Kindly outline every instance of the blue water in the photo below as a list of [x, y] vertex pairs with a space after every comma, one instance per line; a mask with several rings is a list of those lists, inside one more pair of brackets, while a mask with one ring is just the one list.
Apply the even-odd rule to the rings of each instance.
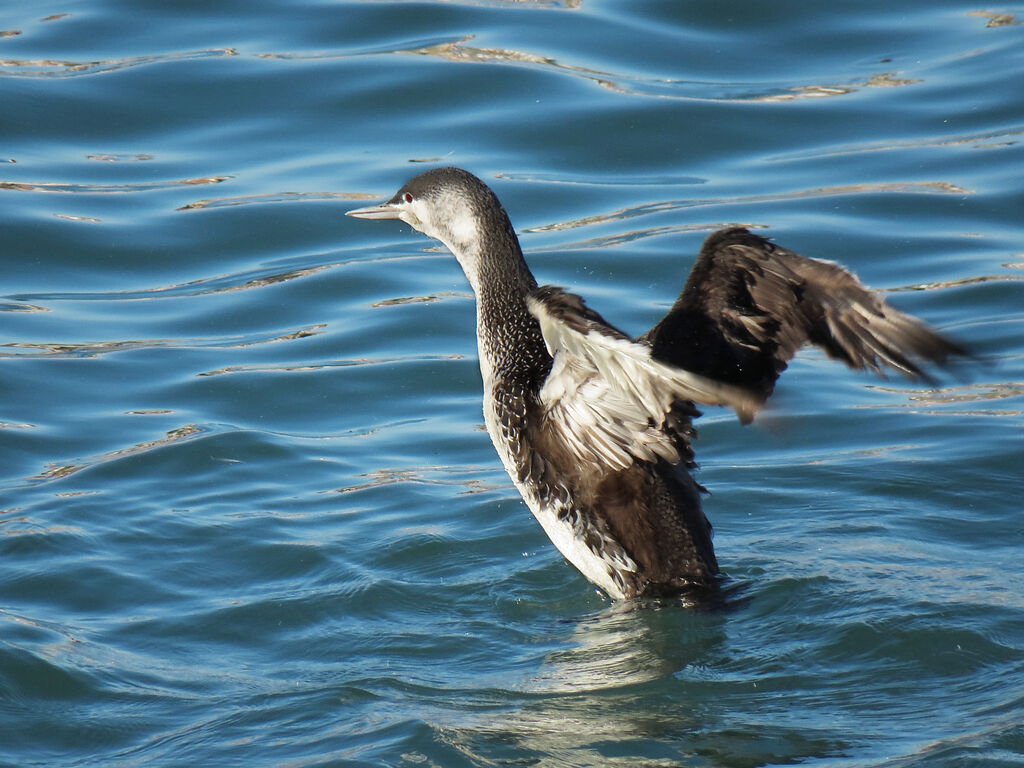
[[[458, 2], [7, 0], [0, 7], [0, 719], [0, 766], [157, 766], [995, 766], [1024, 764], [1024, 79], [1024, 6], [977, 6], [961, 2], [761, 3], [583, 0]], [[697, 446], [728, 597], [722, 608], [611, 604], [555, 553], [517, 496], [482, 430], [471, 293], [452, 257], [403, 225], [345, 219], [343, 211], [392, 194], [408, 176], [439, 163], [464, 166], [489, 182], [507, 206], [539, 279], [579, 291], [614, 324], [639, 334], [671, 304], [704, 235], [727, 222], [749, 225], [804, 254], [837, 260], [980, 356], [932, 386], [870, 379], [806, 351], [784, 376], [772, 406], [751, 428], [709, 408]]]

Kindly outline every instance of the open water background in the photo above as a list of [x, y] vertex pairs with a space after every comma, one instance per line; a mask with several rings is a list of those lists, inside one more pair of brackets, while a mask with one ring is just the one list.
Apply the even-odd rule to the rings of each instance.
[[[725, 1], [422, 2], [109, 0], [4, 0], [0, 15], [0, 766], [900, 766], [1024, 765], [1024, 8], [966, 2], [748, 3]], [[614, 605], [595, 592], [551, 547], [505, 476], [481, 427], [472, 298], [454, 259], [403, 225], [345, 219], [343, 211], [389, 195], [409, 176], [438, 163], [465, 166], [492, 184], [510, 212], [539, 280], [576, 289], [612, 322], [638, 334], [671, 304], [706, 233], [729, 222], [755, 226], [802, 254], [834, 259], [984, 357], [931, 387], [876, 380], [804, 352], [783, 378], [772, 408], [749, 428], [710, 408], [697, 446], [730, 598], [721, 609]]]

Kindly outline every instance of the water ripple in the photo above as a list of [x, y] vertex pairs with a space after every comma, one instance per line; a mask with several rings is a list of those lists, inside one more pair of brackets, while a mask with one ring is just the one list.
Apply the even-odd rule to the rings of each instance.
[[48, 465], [41, 473], [28, 479], [29, 483], [50, 481], [67, 477], [80, 471], [126, 457], [140, 454], [172, 444], [192, 439], [209, 431], [194, 424], [187, 424], [169, 431], [161, 437], [84, 459], [77, 463], [59, 464]]
[[107, 194], [117, 194], [170, 189], [180, 186], [190, 186], [221, 183], [232, 178], [231, 176], [213, 176], [166, 181], [127, 183], [129, 184], [71, 183], [48, 182], [38, 183], [0, 181], [0, 189], [25, 192]]
[[[401, 483], [446, 486], [459, 486], [463, 488], [461, 494], [470, 495], [504, 489], [506, 484], [490, 482], [476, 478], [467, 479], [463, 476], [470, 473], [466, 467], [434, 466], [426, 466], [399, 470], [393, 469], [382, 469], [360, 475], [363, 481], [356, 484], [336, 489], [337, 493], [354, 493]], [[493, 478], [495, 474], [492, 467], [474, 470], [476, 474]]]
[[923, 193], [934, 194], [969, 195], [973, 192], [949, 182], [934, 181], [930, 182], [901, 182], [870, 183], [822, 187], [777, 193], [710, 198], [660, 201], [631, 206], [606, 213], [525, 229], [529, 233], [565, 230], [652, 214], [711, 206], [753, 204], [787, 200], [812, 199], [851, 195]]
[[21, 78], [61, 78], [85, 76], [111, 72], [136, 67], [167, 62], [199, 60], [213, 57], [238, 56], [237, 50], [231, 48], [216, 48], [203, 50], [175, 52], [97, 61], [75, 61], [44, 59], [0, 59], [0, 77]]
[[1003, 129], [982, 131], [950, 136], [921, 136], [910, 139], [853, 145], [840, 147], [816, 148], [811, 150], [799, 149], [765, 159], [774, 162], [788, 162], [793, 160], [816, 159], [853, 155], [864, 153], [897, 151], [933, 147], [954, 147], [963, 146], [979, 149], [990, 149], [1014, 146], [1019, 142], [1019, 137], [1024, 135], [1024, 127], [1017, 125]]
[[376, 199], [372, 195], [360, 193], [313, 192], [280, 192], [252, 195], [206, 199], [197, 201], [181, 206], [176, 210], [189, 210], [219, 208], [258, 204], [275, 204], [291, 202], [305, 202], [341, 199], [351, 201], [358, 201]]
[[89, 358], [107, 354], [132, 350], [166, 348], [244, 348], [258, 345], [304, 338], [318, 334], [325, 328], [325, 324], [317, 324], [293, 330], [269, 334], [263, 333], [240, 336], [224, 336], [162, 339], [137, 339], [76, 343], [49, 343], [10, 342], [0, 345], [0, 347], [20, 351], [5, 353], [0, 351], [0, 358], [27, 357]]
[[44, 308], [29, 304], [28, 301], [69, 302], [81, 301], [90, 302], [141, 301], [158, 299], [206, 296], [258, 289], [302, 278], [341, 265], [346, 262], [331, 263], [283, 270], [278, 266], [263, 266], [248, 271], [191, 280], [187, 282], [136, 290], [101, 292], [62, 292], [27, 294], [19, 294], [9, 297], [20, 303], [12, 306], [26, 308], [9, 311], [49, 311]]
[[608, 90], [625, 95], [701, 101], [750, 103], [776, 103], [801, 99], [839, 96], [853, 93], [863, 88], [904, 86], [919, 83], [919, 79], [897, 77], [896, 72], [881, 72], [845, 85], [795, 85], [782, 83], [693, 81], [670, 78], [633, 77], [560, 62], [556, 58], [512, 49], [486, 48], [467, 45], [475, 35], [467, 35], [459, 39], [408, 48], [395, 48], [387, 53], [429, 56], [456, 63], [495, 64], [533, 67], [588, 80]]

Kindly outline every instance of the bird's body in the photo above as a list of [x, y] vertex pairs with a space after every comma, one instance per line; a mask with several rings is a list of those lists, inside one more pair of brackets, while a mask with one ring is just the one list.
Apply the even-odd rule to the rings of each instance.
[[964, 351], [910, 317], [891, 308], [838, 265], [799, 256], [741, 228], [721, 230], [708, 237], [681, 295], [667, 315], [648, 332], [634, 340], [606, 322], [578, 297], [551, 286], [537, 287], [506, 213], [492, 191], [476, 177], [458, 168], [441, 168], [414, 177], [387, 203], [349, 212], [354, 217], [400, 219], [446, 245], [458, 259], [476, 295], [478, 352], [483, 383], [484, 421], [495, 448], [522, 497], [556, 547], [582, 574], [614, 599], [714, 586], [718, 567], [711, 541], [711, 527], [700, 506], [701, 487], [692, 479], [695, 403], [730, 406], [747, 422], [771, 393], [776, 378], [799, 347], [810, 341], [852, 367], [879, 370], [884, 364], [916, 378], [924, 375], [915, 361], [940, 362]]

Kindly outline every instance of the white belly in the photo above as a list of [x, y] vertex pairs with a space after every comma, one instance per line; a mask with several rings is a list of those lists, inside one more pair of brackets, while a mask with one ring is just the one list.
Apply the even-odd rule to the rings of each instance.
[[[488, 384], [485, 378], [484, 413], [485, 425], [503, 465], [532, 513], [559, 552], [589, 580], [614, 599], [626, 598], [621, 586], [612, 576], [614, 566], [591, 550], [576, 533], [569, 519], [560, 519], [558, 515], [562, 502], [552, 503], [537, 496], [536, 489], [518, 480], [519, 473], [514, 459], [504, 438]], [[636, 564], [630, 561], [621, 563], [623, 570], [636, 571]]]

